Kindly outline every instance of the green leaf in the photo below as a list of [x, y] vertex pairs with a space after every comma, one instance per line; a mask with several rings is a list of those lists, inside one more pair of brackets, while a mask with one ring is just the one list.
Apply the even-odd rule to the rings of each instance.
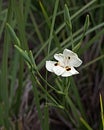
[[88, 130], [93, 130], [85, 120], [81, 117], [80, 116], [80, 120], [82, 123], [87, 129]]
[[70, 33], [69, 34], [71, 38], [72, 50], [74, 46], [73, 39], [72, 25], [71, 18], [69, 11], [69, 10], [66, 4], [65, 3], [64, 12], [64, 19], [66, 24], [68, 28]]
[[66, 4], [65, 3], [64, 12], [64, 19], [67, 26], [69, 27], [70, 31], [72, 31], [72, 27], [71, 18], [69, 11], [69, 10]]
[[14, 45], [14, 46], [24, 58], [31, 66], [31, 61], [26, 50], [25, 51], [18, 46], [16, 45]]
[[79, 43], [73, 48], [73, 51], [75, 52], [79, 51], [78, 50], [81, 46], [83, 39], [85, 36], [85, 34], [89, 26], [89, 15], [87, 15], [86, 18], [85, 22], [82, 36]]
[[20, 46], [20, 40], [19, 40], [11, 26], [7, 23], [6, 24], [7, 28], [11, 35], [11, 36], [13, 39], [16, 45]]
[[87, 63], [80, 68], [83, 69], [91, 65], [100, 60], [104, 58], [104, 55], [102, 55], [98, 57]]
[[104, 114], [103, 107], [103, 103], [101, 93], [100, 95], [100, 103], [101, 113], [101, 117], [103, 129], [104, 130]]

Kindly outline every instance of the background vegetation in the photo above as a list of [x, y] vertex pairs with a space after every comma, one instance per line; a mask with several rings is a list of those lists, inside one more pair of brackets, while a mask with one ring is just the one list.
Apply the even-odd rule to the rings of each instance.
[[[104, 130], [104, 115], [103, 111], [104, 89], [104, 29], [104, 0], [41, 0], [10, 0], [6, 1], [0, 0], [0, 130], [41, 130], [88, 130]], [[45, 68], [45, 61], [53, 59], [54, 53], [58, 52], [62, 52], [65, 48], [71, 49], [76, 52], [83, 61], [82, 66], [78, 70], [81, 74], [71, 77], [65, 78], [59, 77], [51, 73], [48, 73]], [[101, 95], [99, 98], [99, 93]]]

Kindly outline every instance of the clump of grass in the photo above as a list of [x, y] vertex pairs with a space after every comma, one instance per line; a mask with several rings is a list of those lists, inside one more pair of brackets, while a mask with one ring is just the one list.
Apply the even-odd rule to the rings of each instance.
[[[89, 2], [85, 1], [68, 1], [69, 0], [63, 1], [56, 0], [46, 2], [45, 0], [41, 1], [36, 1], [26, 0], [25, 2], [22, 0], [17, 1], [15, 0], [9, 0], [8, 2], [0, 1], [0, 40], [2, 44], [0, 50], [0, 51], [4, 50], [0, 58], [1, 69], [0, 67], [0, 128], [9, 130], [30, 129], [40, 129], [44, 130], [59, 129], [76, 129], [85, 130], [100, 129], [98, 130], [104, 129], [103, 108], [103, 93], [100, 97], [100, 109], [99, 106], [99, 91], [101, 92], [103, 89], [104, 72], [103, 61], [104, 56], [103, 51], [104, 51], [103, 44], [104, 25], [103, 18], [103, 1], [99, 1], [93, 0]], [[54, 53], [60, 52], [66, 48], [71, 49], [76, 52], [83, 61], [83, 65], [79, 69], [80, 75], [64, 78], [56, 76], [53, 74], [46, 72], [45, 65], [45, 61], [53, 58]]]

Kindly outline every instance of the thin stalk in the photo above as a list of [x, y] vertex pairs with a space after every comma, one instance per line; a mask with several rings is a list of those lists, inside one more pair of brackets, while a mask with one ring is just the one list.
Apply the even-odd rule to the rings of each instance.
[[[5, 128], [9, 130], [11, 129], [10, 123], [9, 120], [9, 107], [8, 102], [9, 104], [8, 91], [8, 57], [9, 47], [10, 37], [8, 32], [7, 27], [5, 28], [4, 41], [3, 52], [2, 65], [2, 69], [1, 74], [2, 74], [1, 78], [0, 91], [0, 96], [4, 105], [3, 110], [3, 116], [5, 124]], [[6, 21], [10, 24], [12, 24], [13, 8], [13, 1], [11, 0], [9, 0], [9, 6], [8, 4], [9, 9], [8, 7], [7, 17]]]
[[52, 22], [51, 27], [49, 39], [48, 48], [48, 56], [49, 54], [51, 45], [52, 37], [54, 31], [52, 30], [54, 30], [55, 20], [57, 12], [59, 1], [60, 0], [56, 0], [55, 4], [55, 8], [54, 9]]

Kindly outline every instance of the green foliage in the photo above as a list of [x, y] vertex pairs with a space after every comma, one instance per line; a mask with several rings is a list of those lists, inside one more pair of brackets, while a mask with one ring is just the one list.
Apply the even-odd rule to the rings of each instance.
[[102, 126], [103, 128], [102, 129], [104, 130], [104, 116], [103, 107], [103, 103], [101, 93], [100, 96], [100, 102], [101, 114]]
[[[59, 0], [54, 1], [48, 0], [37, 1], [25, 0], [27, 1], [19, 0], [9, 0], [6, 2], [0, 0], [0, 40], [2, 44], [0, 46], [0, 51], [2, 62], [0, 59], [0, 125], [0, 129], [12, 130], [16, 130], [25, 129], [24, 126], [26, 126], [29, 130], [31, 127], [31, 120], [29, 124], [27, 122], [34, 117], [34, 120], [39, 120], [41, 124], [32, 124], [33, 129], [39, 129], [34, 125], [40, 126], [42, 130], [61, 129], [60, 125], [55, 128], [54, 122], [52, 125], [52, 120], [57, 120], [65, 125], [64, 129], [89, 130], [98, 129], [100, 130], [104, 128], [103, 96], [100, 95], [100, 101], [98, 92], [102, 90], [102, 86], [104, 78], [104, 48], [103, 44], [104, 36], [104, 31], [103, 12], [104, 4], [103, 0], [98, 1], [96, 0], [92, 0], [89, 2], [78, 0], [79, 1], [71, 0], [67, 0], [63, 1]], [[79, 69], [80, 74], [76, 76], [72, 77], [62, 78], [50, 73], [46, 72], [45, 68], [45, 64], [46, 60], [52, 59], [55, 53], [62, 52], [66, 48], [71, 49], [79, 55], [83, 60], [83, 65]], [[36, 113], [38, 113], [38, 118], [36, 117]], [[100, 102], [100, 109], [99, 109], [99, 100]], [[36, 108], [35, 113], [33, 110]], [[33, 99], [29, 99], [30, 96]], [[29, 81], [30, 87], [28, 84]], [[50, 113], [53, 112], [53, 115]]]

